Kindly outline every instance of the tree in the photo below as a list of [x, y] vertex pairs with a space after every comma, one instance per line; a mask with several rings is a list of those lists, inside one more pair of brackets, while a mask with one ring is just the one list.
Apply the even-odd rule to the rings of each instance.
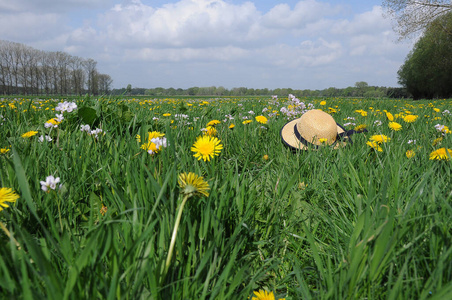
[[111, 77], [105, 74], [99, 74], [96, 68], [97, 62], [92, 59], [84, 59], [70, 55], [64, 52], [59, 51], [55, 52], [48, 52], [37, 50], [33, 48], [22, 44], [0, 40], [0, 93], [5, 94], [58, 94], [62, 95], [75, 94], [81, 95], [85, 90], [85, 83], [87, 92], [95, 95], [101, 92], [108, 91], [112, 82]]
[[126, 88], [126, 92], [129, 96], [131, 94], [132, 90], [132, 85], [130, 84], [128, 84]]
[[113, 81], [111, 77], [112, 76], [110, 76], [106, 74], [98, 74], [98, 79], [99, 91], [104, 94], [108, 94], [110, 91], [111, 85]]
[[88, 94], [92, 95], [96, 95], [98, 91], [97, 88], [98, 82], [97, 77], [98, 73], [96, 68], [97, 64], [97, 62], [92, 59], [89, 59], [85, 61], [85, 68], [87, 75], [87, 82]]
[[415, 99], [422, 98], [452, 97], [452, 36], [447, 32], [452, 32], [452, 12], [447, 14], [436, 19], [432, 24], [428, 26], [424, 34], [415, 45], [413, 49], [408, 55], [404, 63], [398, 71], [399, 81]]
[[77, 94], [78, 95], [82, 95], [84, 84], [86, 78], [86, 74], [84, 72], [83, 68], [84, 64], [84, 60], [81, 58], [76, 56], [71, 58], [70, 63], [70, 68], [72, 71], [72, 75], [71, 77], [72, 81], [73, 93]]
[[357, 96], [362, 97], [363, 97], [368, 88], [368, 83], [364, 81], [360, 81], [355, 83], [355, 87], [357, 92]]
[[386, 10], [386, 13], [391, 17], [395, 19], [396, 23], [394, 27], [395, 31], [399, 34], [400, 39], [408, 38], [414, 34], [427, 28], [436, 18], [445, 14], [452, 10], [452, 4], [450, 0], [383, 0], [383, 6]]

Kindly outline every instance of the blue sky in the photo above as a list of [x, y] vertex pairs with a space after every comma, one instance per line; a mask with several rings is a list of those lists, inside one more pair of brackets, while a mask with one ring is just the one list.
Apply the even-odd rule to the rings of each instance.
[[0, 0], [0, 39], [21, 43], [43, 50], [54, 51], [64, 51], [73, 55], [97, 60], [99, 72], [109, 74], [114, 79], [113, 86], [119, 88], [131, 84], [135, 87], [163, 87], [186, 88], [194, 86], [222, 86], [227, 87], [317, 89], [332, 87], [342, 88], [353, 85], [358, 81], [367, 81], [370, 85], [397, 86], [397, 72], [413, 45], [413, 41], [398, 42], [390, 21], [382, 16], [381, 1], [358, 1], [284, 0], [280, 1], [200, 0], [175, 0], [171, 1], [147, 0]]

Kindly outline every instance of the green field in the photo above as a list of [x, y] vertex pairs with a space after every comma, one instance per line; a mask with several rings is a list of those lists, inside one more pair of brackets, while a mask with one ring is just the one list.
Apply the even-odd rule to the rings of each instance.
[[[78, 107], [61, 112], [63, 99], [18, 98], [0, 99], [0, 226], [0, 299], [250, 299], [259, 298], [253, 291], [266, 290], [278, 299], [447, 299], [452, 293], [452, 181], [451, 177], [452, 129], [451, 99], [428, 101], [338, 98], [302, 99], [298, 102], [267, 97], [233, 98], [121, 99], [81, 97], [69, 100]], [[353, 144], [335, 150], [325, 147], [315, 150], [292, 152], [281, 143], [280, 130], [286, 122], [300, 116], [304, 106], [325, 110], [348, 129], [367, 127], [367, 132], [353, 135]], [[209, 137], [208, 133], [215, 134], [221, 147], [205, 160], [192, 150], [199, 136]], [[189, 187], [179, 180], [179, 174], [191, 172], [203, 177]], [[372, 137], [382, 135], [385, 141], [372, 142]], [[60, 181], [51, 183], [50, 174]], [[217, 124], [207, 129], [208, 122]]]

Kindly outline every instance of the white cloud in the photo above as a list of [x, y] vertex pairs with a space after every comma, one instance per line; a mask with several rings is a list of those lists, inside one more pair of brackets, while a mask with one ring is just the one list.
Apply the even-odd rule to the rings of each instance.
[[[115, 86], [120, 87], [128, 83], [145, 87], [159, 86], [174, 87], [221, 85], [228, 87], [239, 86], [262, 87], [325, 88], [331, 86], [342, 87], [364, 79], [371, 84], [396, 85], [396, 72], [412, 45], [397, 43], [389, 20], [383, 18], [380, 6], [374, 6], [364, 13], [346, 15], [347, 10], [342, 7], [314, 0], [300, 1], [292, 7], [284, 3], [278, 4], [268, 11], [260, 11], [258, 2], [241, 2], [237, 4], [224, 0], [182, 0], [153, 7], [138, 0], [131, 0], [117, 4], [118, 0], [72, 0], [68, 1], [46, 0], [16, 0], [15, 4], [10, 1], [0, 0], [0, 10], [8, 6], [10, 13], [0, 13], [0, 36], [5, 39], [23, 43], [46, 50], [64, 50], [74, 55], [97, 60], [99, 71], [113, 76]], [[97, 14], [83, 19], [86, 14], [80, 14], [77, 26], [65, 22], [68, 13], [74, 14], [73, 10], [76, 3], [81, 10], [91, 5], [97, 9], [108, 6]], [[47, 10], [46, 16], [36, 3], [51, 3], [57, 8]], [[28, 4], [33, 12], [12, 13], [13, 9], [23, 11]]]
[[354, 18], [350, 20], [341, 20], [332, 28], [331, 32], [334, 34], [346, 35], [369, 34], [373, 34], [380, 31], [384, 30], [391, 29], [391, 25], [388, 19], [384, 19], [382, 8], [379, 6], [374, 6], [371, 11], [368, 11], [354, 16]]
[[290, 29], [294, 29], [306, 26], [306, 25], [317, 21], [326, 16], [334, 14], [339, 11], [339, 7], [333, 7], [329, 4], [313, 0], [299, 1], [292, 10], [289, 5], [284, 3], [278, 4], [263, 16], [263, 23], [266, 27], [273, 28], [271, 27]]
[[173, 4], [167, 4], [159, 8], [155, 8], [142, 4], [139, 0], [125, 5], [117, 5], [100, 17], [98, 24], [99, 34], [110, 40], [123, 44], [133, 43], [140, 46], [165, 47], [206, 47], [242, 42], [248, 43], [258, 38], [257, 32], [254, 27], [259, 17], [259, 13], [253, 3], [247, 2], [241, 5], [233, 5], [223, 1], [195, 0], [183, 0]]
[[51, 13], [39, 14], [29, 13], [23, 12], [25, 13], [11, 14], [0, 14], [0, 35], [2, 39], [13, 41], [36, 41], [45, 37], [49, 38], [54, 35], [63, 34], [68, 28], [63, 24], [64, 19], [60, 15]]
[[285, 69], [309, 68], [331, 63], [340, 58], [342, 51], [342, 45], [337, 41], [328, 42], [322, 39], [315, 40], [317, 41], [307, 40], [296, 46], [291, 46], [284, 44], [275, 45], [264, 48], [258, 51], [269, 64]]
[[152, 48], [130, 49], [125, 52], [125, 56], [131, 58], [127, 60], [153, 62], [175, 62], [188, 61], [192, 62], [199, 61], [207, 62], [212, 61], [224, 61], [239, 60], [246, 58], [250, 55], [249, 51], [241, 48], [230, 46], [225, 47], [192, 48], [172, 48], [158, 49]]
[[68, 11], [73, 9], [94, 8], [98, 8], [105, 7], [112, 4], [115, 0], [0, 0], [0, 11], [5, 12], [28, 12], [32, 11], [34, 12], [38, 11], [53, 12], [61, 12]]

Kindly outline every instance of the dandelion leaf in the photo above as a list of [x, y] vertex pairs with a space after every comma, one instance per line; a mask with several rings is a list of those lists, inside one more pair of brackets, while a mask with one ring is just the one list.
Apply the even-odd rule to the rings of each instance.
[[97, 118], [96, 110], [92, 108], [88, 107], [83, 107], [79, 109], [78, 110], [78, 115], [84, 124], [87, 124], [92, 126]]

